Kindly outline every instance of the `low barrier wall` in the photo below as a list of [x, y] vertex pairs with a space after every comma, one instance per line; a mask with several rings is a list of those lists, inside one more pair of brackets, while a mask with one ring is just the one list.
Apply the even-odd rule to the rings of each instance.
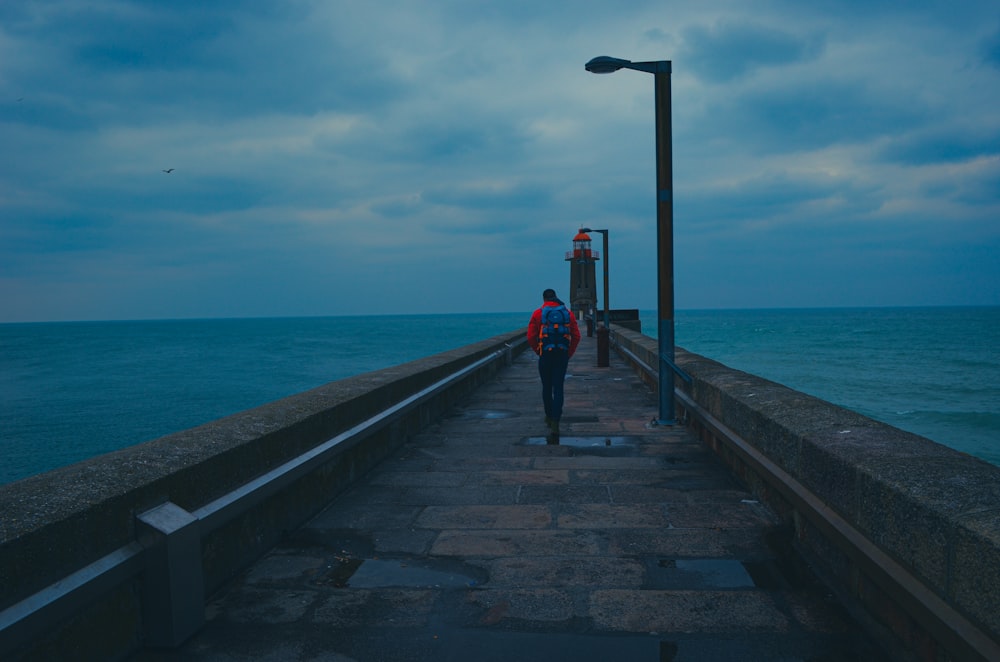
[[345, 379], [192, 429], [0, 487], [0, 659], [119, 659], [142, 646], [175, 646], [198, 630], [204, 619], [204, 599], [274, 545], [285, 534], [321, 510], [337, 494], [464, 396], [492, 377], [526, 347], [523, 329], [409, 363]]
[[[931, 660], [1000, 660], [1000, 468], [965, 454], [751, 374], [744, 373], [678, 348], [674, 361], [693, 378], [689, 385], [675, 378], [678, 413], [754, 493], [787, 521], [795, 545], [819, 576], [898, 659]], [[653, 388], [657, 387], [657, 340], [613, 325], [612, 344]]]

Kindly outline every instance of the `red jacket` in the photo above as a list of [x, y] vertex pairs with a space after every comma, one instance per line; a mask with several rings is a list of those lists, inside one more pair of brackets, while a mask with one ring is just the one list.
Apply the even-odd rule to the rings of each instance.
[[[527, 331], [527, 338], [529, 345], [537, 355], [540, 353], [540, 344], [541, 320], [542, 308], [549, 306], [554, 306], [565, 305], [557, 301], [546, 301], [541, 308], [534, 311], [530, 319]], [[577, 322], [575, 317], [571, 312], [570, 317], [570, 332], [571, 336], [569, 350], [568, 349], [569, 357], [573, 356], [580, 341], [581, 337]]]

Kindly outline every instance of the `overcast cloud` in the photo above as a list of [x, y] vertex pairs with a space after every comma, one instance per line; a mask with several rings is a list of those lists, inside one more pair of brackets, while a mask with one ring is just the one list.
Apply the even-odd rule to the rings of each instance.
[[653, 77], [633, 70], [596, 77], [583, 64], [596, 55], [672, 62], [676, 306], [680, 309], [892, 305], [1000, 305], [1000, 10], [995, 1], [771, 1], [505, 2], [371, 0], [246, 2], [63, 0], [0, 4], [0, 321], [523, 311], [536, 307], [542, 288], [568, 289], [568, 267], [562, 258], [579, 226], [610, 228], [612, 307], [656, 308]]

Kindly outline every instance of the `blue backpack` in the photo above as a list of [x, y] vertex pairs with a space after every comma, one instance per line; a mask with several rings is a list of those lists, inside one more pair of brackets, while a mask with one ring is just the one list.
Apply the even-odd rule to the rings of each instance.
[[544, 306], [541, 311], [541, 328], [539, 338], [539, 344], [542, 351], [550, 351], [557, 349], [568, 352], [571, 340], [570, 326], [571, 314], [563, 304], [558, 306]]

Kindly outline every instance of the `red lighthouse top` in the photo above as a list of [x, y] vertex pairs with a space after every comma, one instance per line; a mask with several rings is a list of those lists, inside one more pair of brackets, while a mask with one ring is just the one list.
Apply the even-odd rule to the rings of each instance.
[[573, 240], [573, 250], [565, 253], [565, 261], [576, 260], [600, 260], [599, 251], [591, 250], [591, 237], [581, 229]]

